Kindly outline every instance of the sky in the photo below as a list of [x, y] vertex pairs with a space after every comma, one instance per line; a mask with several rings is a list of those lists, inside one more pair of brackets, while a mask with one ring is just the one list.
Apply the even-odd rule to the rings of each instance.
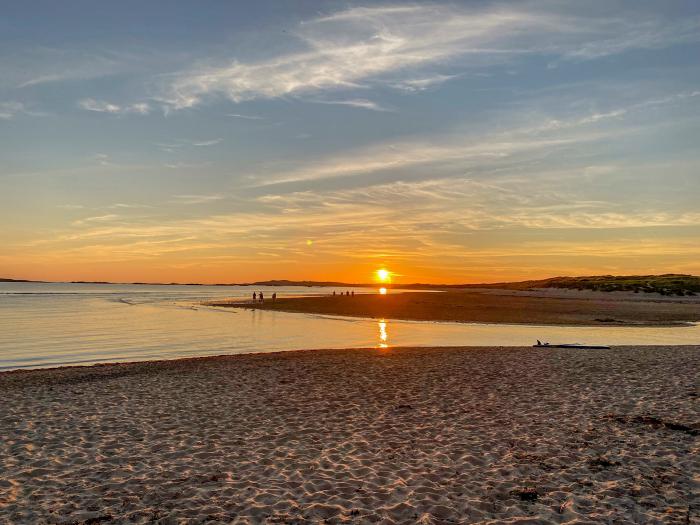
[[297, 2], [37, 1], [5, 4], [0, 30], [0, 278], [174, 282], [243, 282], [282, 278], [368, 282], [376, 268], [389, 268], [396, 282], [458, 283], [532, 279], [560, 275], [700, 273], [700, 2], [690, 1], [345, 2]]

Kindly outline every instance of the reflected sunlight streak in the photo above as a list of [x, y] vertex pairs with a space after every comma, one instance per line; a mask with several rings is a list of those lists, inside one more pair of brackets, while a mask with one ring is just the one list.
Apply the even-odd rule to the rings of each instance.
[[379, 335], [379, 348], [388, 348], [387, 322], [383, 319], [378, 321]]

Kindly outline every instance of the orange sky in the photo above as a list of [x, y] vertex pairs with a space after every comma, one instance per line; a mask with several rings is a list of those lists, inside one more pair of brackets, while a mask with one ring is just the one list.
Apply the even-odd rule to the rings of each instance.
[[373, 282], [377, 268], [386, 268], [391, 271], [393, 284], [422, 282], [451, 284], [523, 280], [565, 275], [680, 273], [700, 273], [698, 247], [692, 239], [656, 244], [639, 244], [621, 245], [616, 240], [585, 247], [575, 243], [549, 248], [545, 253], [526, 253], [520, 250], [484, 251], [405, 257], [400, 254], [368, 256], [361, 254], [335, 254], [337, 247], [328, 252], [315, 243], [310, 247], [304, 245], [300, 252], [286, 259], [263, 254], [247, 256], [253, 260], [234, 254], [230, 256], [197, 257], [188, 252], [161, 254], [150, 257], [121, 255], [102, 247], [98, 253], [82, 250], [78, 253], [42, 252], [13, 255], [7, 253], [0, 255], [0, 277], [64, 281], [76, 280], [126, 282], [193, 282], [202, 283], [247, 282], [272, 279], [331, 281], [366, 283]]

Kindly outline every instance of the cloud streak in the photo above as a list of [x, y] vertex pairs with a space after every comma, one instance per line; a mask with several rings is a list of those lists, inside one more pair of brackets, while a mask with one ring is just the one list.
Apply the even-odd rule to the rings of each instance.
[[392, 112], [393, 110], [382, 106], [377, 103], [367, 99], [349, 99], [345, 100], [310, 100], [310, 102], [331, 105], [340, 105], [347, 106], [380, 112]]
[[248, 120], [263, 120], [263, 117], [254, 115], [247, 115], [232, 113], [230, 113], [226, 115], [226, 116], [239, 119]]
[[218, 138], [216, 139], [207, 140], [201, 141], [193, 141], [190, 145], [197, 147], [206, 147], [215, 145], [220, 144], [223, 140], [222, 138]]
[[192, 205], [208, 203], [223, 199], [224, 199], [224, 196], [220, 194], [204, 195], [177, 195], [173, 196], [174, 200], [172, 202], [179, 204], [183, 204]]
[[0, 119], [7, 120], [11, 119], [17, 114], [24, 111], [24, 105], [19, 102], [12, 101], [10, 102], [6, 102], [0, 103]]
[[148, 103], [137, 103], [125, 105], [120, 105], [104, 101], [91, 98], [79, 100], [78, 105], [81, 109], [88, 111], [118, 115], [132, 114], [145, 115], [149, 114], [152, 108]]
[[451, 165], [464, 172], [478, 165], [496, 164], [537, 153], [550, 154], [558, 150], [588, 143], [619, 138], [628, 132], [624, 125], [624, 119], [653, 107], [681, 103], [700, 96], [699, 91], [687, 91], [647, 100], [601, 112], [587, 113], [560, 118], [545, 118], [538, 122], [520, 126], [514, 125], [511, 129], [496, 133], [468, 136], [461, 132], [454, 132], [431, 138], [391, 142], [372, 146], [316, 160], [288, 170], [253, 177], [256, 186], [264, 186], [357, 176], [392, 170], [403, 170], [424, 166], [433, 168], [442, 165]]
[[266, 98], [304, 95], [325, 90], [352, 89], [377, 82], [411, 91], [419, 91], [450, 79], [453, 75], [435, 74], [416, 77], [416, 70], [446, 64], [461, 68], [482, 68], [506, 63], [524, 54], [539, 54], [565, 60], [589, 60], [634, 49], [660, 47], [698, 39], [699, 19], [690, 19], [672, 23], [662, 19], [634, 14], [627, 18], [583, 16], [568, 13], [562, 9], [545, 11], [532, 8], [532, 4], [522, 4], [486, 9], [465, 8], [451, 5], [426, 5], [355, 7], [303, 22], [293, 33], [297, 51], [257, 61], [232, 61], [198, 67], [171, 76], [162, 88], [161, 101], [173, 109], [192, 107], [212, 96], [223, 96], [235, 102]]
[[110, 103], [104, 101], [100, 101], [93, 99], [84, 99], [78, 102], [79, 107], [85, 110], [89, 111], [109, 113], [117, 114], [122, 112], [122, 108], [118, 105]]
[[0, 120], [9, 120], [18, 115], [41, 116], [46, 116], [47, 114], [42, 112], [29, 109], [23, 102], [13, 101], [6, 102], [0, 102]]

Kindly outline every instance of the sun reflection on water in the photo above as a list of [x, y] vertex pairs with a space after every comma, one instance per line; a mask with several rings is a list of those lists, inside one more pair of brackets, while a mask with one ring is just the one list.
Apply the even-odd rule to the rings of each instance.
[[379, 293], [382, 295], [386, 295], [387, 293], [387, 289], [383, 287], [379, 289]]
[[379, 348], [387, 348], [388, 346], [387, 323], [384, 319], [378, 320], [379, 336]]

